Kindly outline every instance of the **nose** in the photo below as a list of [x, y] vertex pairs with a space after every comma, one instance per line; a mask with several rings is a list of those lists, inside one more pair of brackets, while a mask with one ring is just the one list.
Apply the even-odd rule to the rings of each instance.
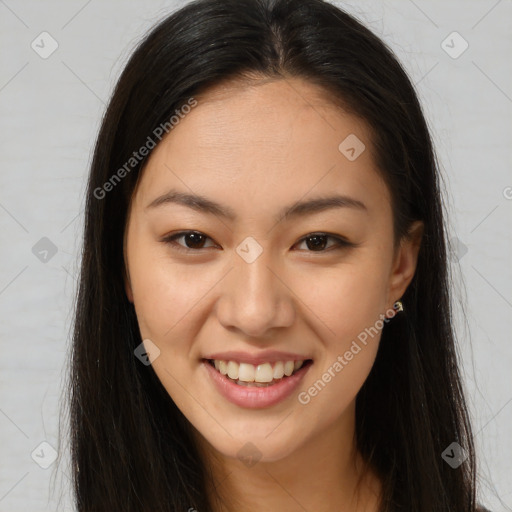
[[284, 273], [277, 264], [270, 259], [270, 255], [265, 249], [255, 261], [248, 263], [235, 254], [235, 268], [228, 274], [223, 282], [222, 294], [217, 305], [217, 313], [219, 321], [225, 328], [238, 331], [246, 337], [263, 338], [275, 335], [275, 329], [291, 326], [294, 322], [295, 312], [293, 293], [286, 283]]

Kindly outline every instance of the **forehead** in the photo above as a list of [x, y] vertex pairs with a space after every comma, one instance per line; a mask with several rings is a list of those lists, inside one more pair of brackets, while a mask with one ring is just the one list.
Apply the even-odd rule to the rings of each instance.
[[[176, 184], [185, 190], [228, 199], [231, 204], [238, 201], [241, 207], [251, 201], [260, 203], [297, 199], [309, 193], [326, 193], [335, 190], [345, 194], [377, 195], [388, 200], [387, 188], [374, 164], [369, 129], [361, 119], [344, 111], [329, 100], [328, 93], [314, 84], [299, 79], [281, 79], [250, 84], [238, 82], [220, 84], [195, 97], [197, 105], [179, 121], [153, 152], [141, 179], [138, 194], [144, 198], [145, 203], [153, 196]], [[360, 154], [355, 160], [347, 157], [347, 140]]]

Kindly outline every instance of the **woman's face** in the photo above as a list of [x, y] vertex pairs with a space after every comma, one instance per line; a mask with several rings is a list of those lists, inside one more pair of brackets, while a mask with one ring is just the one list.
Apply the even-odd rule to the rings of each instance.
[[[316, 87], [299, 79], [269, 82], [252, 87], [232, 84], [207, 91], [154, 150], [133, 197], [125, 236], [126, 291], [136, 310], [142, 339], [154, 358], [152, 365], [167, 392], [198, 432], [218, 451], [228, 457], [254, 456], [264, 461], [279, 460], [316, 439], [349, 431], [353, 424], [355, 398], [374, 362], [384, 319], [405, 290], [415, 271], [418, 243], [405, 242], [394, 252], [390, 193], [374, 165], [368, 130], [363, 122], [327, 103]], [[308, 360], [290, 376], [282, 374]], [[200, 196], [181, 201], [177, 194]], [[217, 360], [217, 370], [207, 360]]]

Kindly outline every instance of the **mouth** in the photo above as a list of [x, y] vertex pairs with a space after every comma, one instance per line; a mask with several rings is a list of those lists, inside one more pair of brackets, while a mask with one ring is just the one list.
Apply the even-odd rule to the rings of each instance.
[[251, 387], [271, 387], [293, 376], [302, 369], [307, 367], [313, 363], [312, 359], [298, 360], [287, 360], [271, 362], [267, 362], [255, 365], [249, 363], [212, 359], [203, 360], [212, 367], [217, 372], [233, 383], [240, 386]]

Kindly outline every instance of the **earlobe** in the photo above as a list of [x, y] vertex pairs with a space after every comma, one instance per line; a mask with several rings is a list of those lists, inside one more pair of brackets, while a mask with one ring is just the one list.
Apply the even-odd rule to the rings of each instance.
[[411, 226], [407, 235], [401, 240], [400, 245], [397, 250], [390, 278], [388, 300], [388, 307], [393, 304], [402, 297], [413, 278], [416, 270], [417, 262], [423, 234], [424, 224], [420, 221], [416, 221]]

